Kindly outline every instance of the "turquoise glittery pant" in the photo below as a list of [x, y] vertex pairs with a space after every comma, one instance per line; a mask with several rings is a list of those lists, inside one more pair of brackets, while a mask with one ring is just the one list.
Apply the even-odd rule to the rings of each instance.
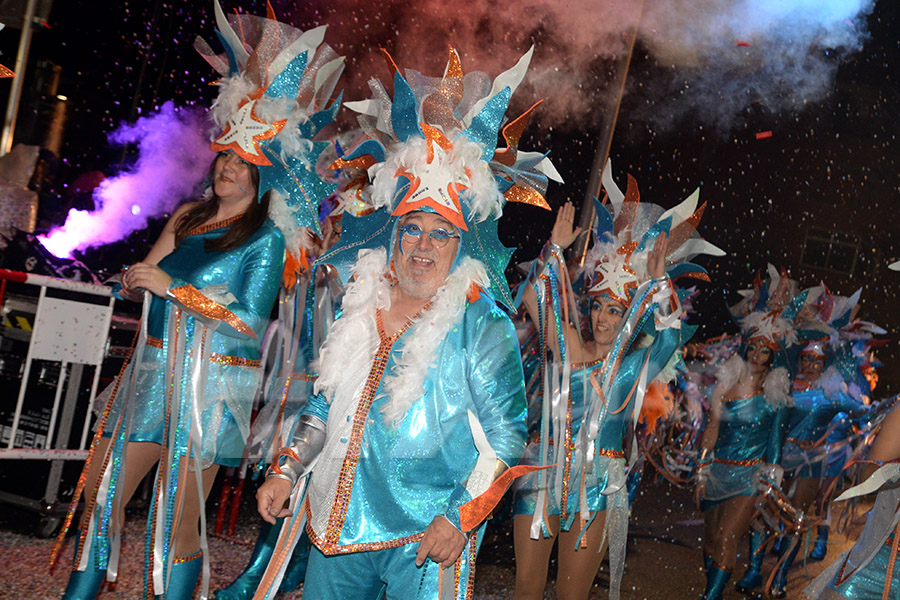
[[443, 600], [451, 598], [458, 600], [467, 600], [473, 598], [475, 554], [483, 536], [483, 526], [478, 528], [478, 534], [471, 536], [455, 565], [442, 571], [437, 563], [427, 560], [420, 568], [415, 565], [418, 543], [410, 543], [399, 547], [326, 556], [315, 545], [311, 548], [303, 595], [303, 600], [345, 600], [349, 598], [361, 600]]

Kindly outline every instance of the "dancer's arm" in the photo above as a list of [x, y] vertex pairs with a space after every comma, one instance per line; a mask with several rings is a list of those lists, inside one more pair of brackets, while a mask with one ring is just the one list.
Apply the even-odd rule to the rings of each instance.
[[723, 385], [717, 384], [713, 390], [710, 402], [710, 412], [701, 442], [698, 466], [698, 481], [695, 493], [695, 501], [698, 506], [706, 491], [706, 482], [714, 455], [714, 449], [718, 437], [721, 419], [721, 412], [724, 399], [725, 390]]
[[[573, 226], [575, 209], [569, 201], [559, 209], [551, 234], [550, 239], [541, 251], [541, 255], [536, 259], [529, 280], [524, 283], [525, 287], [522, 298], [523, 303], [533, 323], [538, 324], [541, 318], [536, 287], [545, 285], [541, 277], [547, 263], [555, 256], [564, 268], [563, 251], [572, 244], [581, 232], [581, 228]], [[548, 344], [556, 356], [559, 356], [559, 344], [555, 327], [548, 326], [546, 334]], [[563, 330], [567, 345], [573, 340], [573, 335], [579, 335], [577, 330], [571, 323], [563, 322]], [[554, 307], [559, 311], [563, 307]]]

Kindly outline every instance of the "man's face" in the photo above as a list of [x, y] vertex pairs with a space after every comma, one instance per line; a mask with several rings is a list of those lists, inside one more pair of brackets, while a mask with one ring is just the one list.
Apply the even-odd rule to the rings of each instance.
[[426, 300], [432, 298], [447, 278], [458, 251], [460, 242], [458, 229], [443, 217], [434, 213], [415, 211], [401, 217], [392, 254], [392, 260], [400, 291], [411, 298]]

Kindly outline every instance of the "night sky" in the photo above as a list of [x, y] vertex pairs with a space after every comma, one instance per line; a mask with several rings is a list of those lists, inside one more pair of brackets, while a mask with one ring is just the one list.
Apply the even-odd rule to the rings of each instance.
[[[732, 329], [724, 308], [768, 261], [787, 268], [805, 287], [823, 281], [835, 292], [847, 295], [863, 285], [861, 317], [890, 329], [882, 380], [896, 392], [900, 384], [897, 347], [899, 273], [888, 272], [885, 265], [900, 258], [897, 145], [900, 122], [898, 6], [883, 0], [846, 28], [860, 33], [856, 45], [836, 52], [813, 42], [797, 55], [783, 52], [801, 28], [784, 27], [758, 39], [721, 38], [719, 51], [701, 58], [671, 52], [671, 38], [681, 34], [665, 9], [682, 3], [646, 1], [611, 149], [615, 177], [624, 189], [626, 171], [636, 177], [643, 199], [671, 208], [699, 186], [708, 207], [699, 231], [730, 255], [706, 264], [713, 281], [702, 285], [694, 321], [702, 324], [701, 337]], [[460, 51], [464, 70], [482, 69], [495, 76], [535, 43], [534, 84], [518, 90], [508, 115], [516, 116], [544, 94], [546, 102], [538, 111], [521, 148], [547, 150], [567, 183], [550, 187], [549, 203], [582, 202], [600, 129], [613, 112], [615, 69], [628, 45], [629, 30], [616, 31], [609, 22], [631, 17], [619, 2], [513, 2], [503, 15], [429, 0], [415, 3], [359, 3], [344, 0], [326, 3], [272, 2], [278, 18], [303, 29], [328, 22], [327, 42], [348, 59], [344, 77], [345, 100], [365, 98], [364, 79], [389, 75], [376, 49], [386, 47], [401, 65], [439, 76], [447, 57], [446, 44], [452, 42]], [[65, 215], [53, 212], [77, 176], [96, 169], [112, 176], [134, 160], [134, 147], [111, 147], [106, 136], [121, 123], [154, 112], [164, 101], [207, 107], [215, 94], [214, 73], [191, 47], [196, 34], [214, 40], [211, 3], [161, 2], [57, 1], [48, 19], [49, 28], [35, 31], [17, 139], [36, 144], [43, 138], [47, 71], [45, 60], [62, 67], [58, 93], [68, 97], [68, 118], [60, 163], [42, 193], [41, 228], [62, 224]], [[553, 217], [532, 207], [509, 206], [500, 227], [504, 243], [521, 247], [513, 261], [531, 259], [548, 236]], [[852, 274], [801, 264], [809, 228], [846, 236], [859, 249]], [[808, 61], [834, 68], [824, 84], [784, 75]], [[13, 66], [19, 31], [8, 27], [0, 33], [1, 62]], [[139, 260], [158, 223], [147, 232], [130, 237], [125, 247]], [[110, 268], [108, 252], [89, 250], [80, 258], [94, 269]], [[265, 15], [263, 1], [227, 2], [222, 8]], [[348, 110], [339, 117], [341, 129], [353, 126]], [[2, 81], [0, 95], [5, 100], [10, 83]], [[699, 44], [680, 47], [695, 51]]]

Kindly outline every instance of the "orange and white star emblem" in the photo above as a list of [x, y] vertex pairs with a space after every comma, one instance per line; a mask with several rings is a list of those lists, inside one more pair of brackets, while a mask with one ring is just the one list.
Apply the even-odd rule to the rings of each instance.
[[262, 153], [259, 142], [272, 138], [284, 127], [286, 120], [281, 120], [269, 123], [258, 118], [255, 112], [257, 98], [245, 100], [230, 118], [223, 132], [210, 146], [213, 151], [233, 150], [241, 158], [258, 166], [268, 166], [272, 164]]

